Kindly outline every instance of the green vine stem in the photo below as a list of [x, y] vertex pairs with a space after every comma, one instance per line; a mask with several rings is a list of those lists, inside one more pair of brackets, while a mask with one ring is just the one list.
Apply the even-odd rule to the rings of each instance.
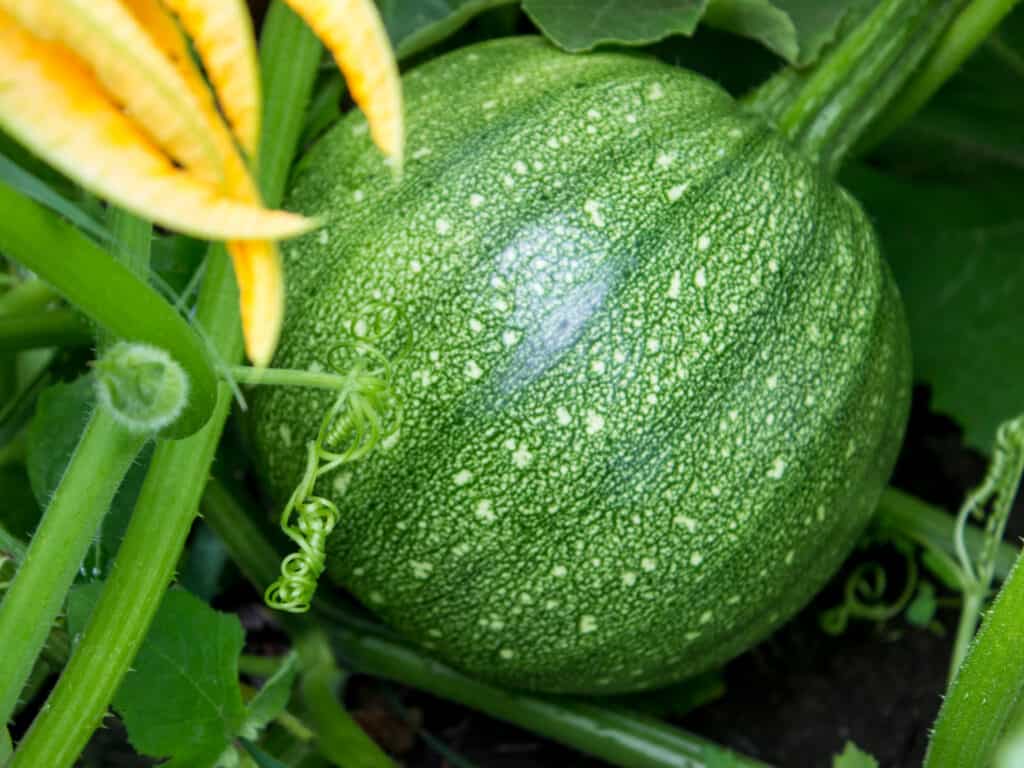
[[193, 433], [205, 423], [213, 408], [216, 397], [216, 378], [201, 340], [184, 319], [150, 286], [99, 246], [57, 215], [0, 181], [0, 249], [55, 287], [67, 300], [109, 332], [123, 339], [142, 342], [165, 348], [186, 371], [192, 384], [192, 395], [182, 417], [170, 429], [167, 436], [182, 437]]
[[918, 111], [959, 68], [977, 47], [984, 42], [1017, 4], [1018, 0], [973, 0], [955, 19], [919, 69], [875, 122], [856, 148], [858, 154], [866, 153], [876, 146]]
[[[957, 523], [956, 517], [906, 493], [890, 487], [883, 492], [877, 514], [878, 521], [884, 526], [904, 535], [930, 551], [944, 553], [949, 559], [956, 556], [954, 540]], [[1001, 581], [1006, 579], [1021, 549], [1008, 542], [1003, 541], [998, 544], [994, 559], [994, 576]], [[964, 545], [971, 557], [978, 557], [986, 539], [986, 533], [972, 524], [964, 529]]]
[[831, 172], [835, 172], [877, 116], [885, 110], [935, 44], [966, 0], [881, 0], [875, 8], [863, 19], [809, 71], [803, 72], [790, 68], [785, 69], [747, 97], [743, 102], [775, 123], [780, 132]]
[[[117, 207], [111, 205], [107, 211], [107, 222], [114, 245], [114, 256], [134, 274], [141, 279], [146, 280], [150, 272], [151, 243], [153, 228], [151, 223]], [[97, 332], [97, 349], [102, 350], [116, 341], [118, 337], [101, 328]]]
[[[1024, 414], [1015, 419], [1004, 423], [998, 429], [990, 465], [982, 484], [968, 495], [958, 514], [954, 538], [955, 549], [963, 583], [964, 599], [951, 666], [950, 677], [954, 678], [975, 633], [984, 603], [988, 596], [995, 568], [997, 544], [1001, 542], [1007, 521], [1024, 472]], [[976, 558], [967, 552], [965, 532], [971, 518], [985, 522], [985, 538]]]
[[990, 764], [1001, 734], [1024, 690], [1024, 655], [1021, 651], [1021, 628], [1024, 624], [1024, 568], [1020, 557], [987, 615], [945, 697], [935, 725], [923, 768], [960, 768], [964, 766], [985, 766]]
[[[282, 614], [282, 625], [291, 637], [299, 656], [301, 669], [301, 689], [317, 734], [317, 742], [323, 754], [343, 765], [390, 768], [392, 763], [359, 727], [341, 705], [337, 690], [343, 678], [322, 630], [306, 616], [295, 614]], [[205, 520], [224, 542], [230, 556], [248, 580], [260, 591], [266, 590], [278, 576], [280, 555], [249, 515], [216, 479], [211, 479], [203, 496], [202, 509]]]
[[81, 347], [91, 344], [93, 340], [92, 331], [87, 321], [76, 311], [68, 309], [54, 309], [54, 310], [6, 315], [0, 315], [0, 354], [51, 346]]
[[[215, 410], [202, 430], [184, 440], [158, 444], [113, 569], [81, 639], [53, 692], [15, 752], [12, 768], [70, 767], [101, 719], [144, 638], [176, 566], [196, 512], [231, 401], [228, 385], [219, 385]], [[323, 48], [298, 17], [280, 2], [273, 3], [266, 19], [260, 53], [265, 95], [260, 180], [268, 205], [279, 203]], [[222, 248], [216, 247], [210, 255], [197, 309], [197, 319], [219, 356], [230, 364], [241, 360], [242, 350], [236, 288], [230, 266]]]
[[37, 529], [13, 582], [0, 603], [0, 635], [3, 639], [3, 658], [0, 662], [0, 724], [10, 719], [20, 694], [53, 623], [60, 611], [65, 596], [122, 479], [149, 436], [127, 430], [107, 408], [99, 407], [93, 413]]

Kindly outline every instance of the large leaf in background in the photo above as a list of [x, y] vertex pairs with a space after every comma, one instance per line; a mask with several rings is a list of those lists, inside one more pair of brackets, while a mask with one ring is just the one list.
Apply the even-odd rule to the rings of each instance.
[[843, 182], [863, 203], [874, 220], [905, 302], [910, 327], [916, 378], [932, 387], [932, 409], [949, 415], [962, 425], [966, 444], [989, 453], [997, 424], [1024, 409], [1024, 226], [1024, 211], [1020, 204], [1024, 179], [1017, 177], [968, 185], [929, 185], [858, 168], [846, 174]]
[[988, 173], [996, 166], [1011, 167], [1024, 171], [1024, 25], [1024, 5], [1020, 5], [1006, 18], [992, 37], [975, 52], [957, 75], [950, 79], [921, 111], [874, 152], [873, 156], [886, 164], [918, 173], [961, 177], [981, 172]]
[[[678, 33], [690, 35], [701, 20], [720, 29], [757, 40], [787, 61], [802, 66], [812, 63], [834, 36], [851, 7], [873, 0], [700, 0], [647, 0], [640, 4], [633, 0], [523, 0], [522, 7], [543, 33], [559, 46], [571, 51], [584, 51], [604, 43], [632, 45], [648, 44]], [[399, 57], [404, 58], [446, 38], [477, 15], [501, 6], [515, 6], [514, 0], [380, 0], [380, 10]]]
[[707, 0], [649, 0], [640, 4], [634, 0], [523, 0], [523, 9], [546, 36], [563, 49], [574, 52], [584, 51], [606, 43], [641, 45], [658, 41], [673, 34], [691, 34], [704, 14]]

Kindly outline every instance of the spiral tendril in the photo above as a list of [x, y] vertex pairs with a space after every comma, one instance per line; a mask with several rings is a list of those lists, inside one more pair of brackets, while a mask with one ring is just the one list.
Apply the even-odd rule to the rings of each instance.
[[[316, 439], [307, 443], [305, 472], [284, 508], [280, 520], [281, 529], [299, 548], [282, 560], [280, 577], [265, 592], [265, 602], [273, 609], [296, 613], [308, 611], [319, 578], [325, 568], [327, 539], [340, 519], [338, 508], [330, 499], [314, 494], [317, 481], [344, 465], [363, 459], [382, 443], [398, 436], [402, 421], [402, 405], [393, 388], [394, 364], [411, 348], [411, 329], [400, 312], [388, 304], [373, 304], [367, 318], [346, 329], [344, 341], [328, 352], [328, 365], [344, 378], [335, 399], [322, 420]], [[395, 333], [402, 334], [399, 354], [391, 361], [375, 345]]]

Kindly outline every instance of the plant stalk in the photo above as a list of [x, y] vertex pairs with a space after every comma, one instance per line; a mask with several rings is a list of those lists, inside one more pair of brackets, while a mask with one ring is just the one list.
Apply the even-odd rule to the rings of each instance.
[[864, 18], [807, 73], [787, 68], [749, 95], [743, 102], [773, 122], [782, 134], [831, 173], [835, 172], [877, 116], [885, 110], [935, 44], [966, 0], [883, 0]]
[[216, 379], [202, 342], [186, 321], [151, 287], [99, 246], [57, 215], [0, 182], [0, 249], [50, 283], [71, 303], [109, 332], [125, 340], [145, 342], [164, 349], [186, 370], [190, 380], [190, 400], [181, 417], [167, 432], [168, 436], [183, 437], [196, 431], [208, 418], [216, 399]]
[[[175, 569], [196, 512], [231, 401], [229, 388], [223, 383], [217, 389], [215, 407], [206, 426], [186, 440], [158, 444], [111, 574], [80, 641], [50, 698], [17, 748], [11, 768], [63, 768], [71, 766], [104, 714], [145, 635]], [[280, 201], [322, 49], [300, 19], [278, 1], [267, 14], [261, 58], [265, 96], [260, 179], [266, 201], [273, 206]], [[236, 286], [223, 247], [214, 247], [210, 256], [197, 308], [197, 319], [219, 356], [230, 365], [241, 360], [242, 350]]]
[[0, 604], [0, 635], [3, 639], [4, 654], [0, 666], [0, 724], [10, 719], [23, 686], [63, 604], [64, 599], [122, 480], [148, 436], [128, 432], [102, 405], [94, 411], [36, 531], [12, 584]]
[[1024, 690], [1024, 656], [1021, 652], [1021, 628], [1024, 624], [1024, 568], [1019, 557], [1005, 584], [997, 596], [955, 677], [942, 704], [925, 759], [924, 768], [959, 768], [963, 766], [985, 766], [990, 764], [1001, 734]]
[[0, 354], [53, 346], [72, 347], [87, 346], [93, 342], [92, 330], [81, 314], [69, 309], [55, 309], [28, 314], [0, 315]]
[[34, 278], [17, 283], [14, 287], [0, 295], [0, 315], [16, 314], [41, 311], [50, 303], [59, 299], [59, 295], [47, 284], [41, 280]]
[[900, 92], [899, 97], [888, 105], [856, 147], [857, 154], [867, 153], [913, 116], [961, 66], [977, 47], [987, 40], [993, 31], [1017, 4], [1018, 0], [973, 0], [953, 21], [922, 65]]

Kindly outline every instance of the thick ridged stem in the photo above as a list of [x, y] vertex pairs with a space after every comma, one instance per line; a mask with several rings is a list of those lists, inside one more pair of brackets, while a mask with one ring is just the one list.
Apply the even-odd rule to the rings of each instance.
[[835, 172], [875, 119], [887, 108], [940, 38], [958, 11], [966, 5], [966, 0], [883, 0], [808, 72], [786, 68], [745, 99], [745, 104], [773, 122], [781, 133], [830, 172]]

